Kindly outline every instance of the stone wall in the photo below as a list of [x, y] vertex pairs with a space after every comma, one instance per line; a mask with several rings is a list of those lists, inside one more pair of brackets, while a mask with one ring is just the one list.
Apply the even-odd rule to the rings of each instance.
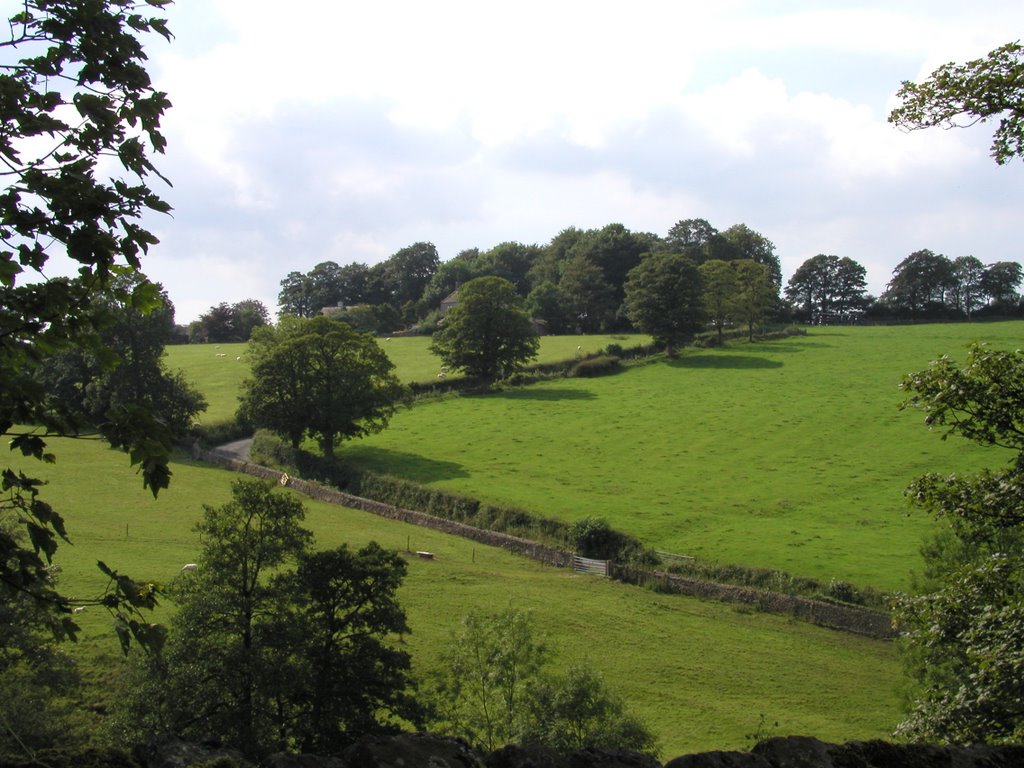
[[[792, 616], [818, 625], [879, 638], [890, 638], [895, 635], [889, 616], [885, 613], [855, 606], [841, 605], [799, 596], [707, 581], [661, 572], [641, 570], [613, 564], [609, 576], [623, 582], [653, 587], [662, 591], [714, 600], [748, 605], [761, 611]], [[572, 554], [528, 540], [502, 533], [478, 528], [454, 521], [348, 494], [319, 483], [289, 477], [284, 473], [249, 462], [228, 458], [195, 445], [192, 453], [197, 459], [282, 484], [314, 499], [364, 511], [384, 517], [436, 530], [500, 548], [553, 566], [572, 567]]]

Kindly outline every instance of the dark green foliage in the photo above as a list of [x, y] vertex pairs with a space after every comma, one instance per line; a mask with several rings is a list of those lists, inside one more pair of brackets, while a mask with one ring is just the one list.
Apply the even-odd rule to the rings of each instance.
[[914, 503], [949, 522], [949, 533], [926, 548], [930, 592], [917, 597], [905, 596], [896, 603], [896, 620], [906, 642], [908, 668], [917, 685], [916, 699], [899, 732], [911, 738], [966, 743], [981, 741], [1017, 743], [1024, 737], [1024, 686], [1020, 672], [1024, 662], [1024, 555], [1020, 545], [1024, 519], [1024, 351], [999, 351], [978, 343], [970, 348], [966, 365], [961, 367], [945, 356], [925, 370], [905, 377], [902, 388], [910, 393], [903, 406], [923, 409], [927, 426], [942, 429], [944, 438], [955, 434], [985, 445], [998, 446], [1013, 452], [1009, 466], [968, 476], [928, 474], [917, 479], [906, 491]]
[[[72, 706], [71, 697], [79, 691], [80, 681], [74, 660], [60, 649], [46, 628], [49, 621], [46, 607], [36, 602], [30, 594], [0, 591], [0, 762], [9, 757], [22, 757], [60, 741], [70, 747], [82, 741], [82, 735], [73, 733], [69, 718]], [[4, 524], [5, 532], [13, 536], [17, 531], [12, 525]]]
[[570, 544], [578, 555], [589, 558], [604, 559], [615, 559], [622, 547], [623, 535], [610, 527], [606, 520], [592, 517], [585, 517], [570, 524], [568, 537]]
[[574, 664], [563, 674], [542, 678], [532, 687], [528, 701], [528, 716], [521, 738], [526, 745], [537, 744], [564, 755], [583, 749], [630, 750], [657, 757], [659, 751], [656, 738], [643, 722], [628, 711], [624, 701], [610, 690], [599, 673], [587, 665]]
[[[107, 319], [105, 304], [112, 296], [145, 314], [159, 303], [155, 285], [136, 289], [142, 255], [158, 240], [138, 223], [144, 214], [171, 210], [148, 186], [148, 176], [158, 174], [147, 153], [165, 150], [159, 122], [169, 102], [165, 94], [154, 89], [144, 66], [146, 58], [139, 37], [151, 31], [170, 39], [165, 20], [143, 15], [163, 3], [138, 4], [121, 0], [21, 2], [2, 43], [7, 63], [0, 75], [0, 150], [5, 162], [5, 185], [0, 197], [0, 431], [23, 456], [53, 462], [46, 437], [76, 433], [82, 424], [39, 383], [36, 373], [43, 360], [70, 350], [84, 350], [112, 370], [118, 359], [104, 348], [99, 332]], [[19, 519], [27, 535], [26, 543], [0, 530], [0, 588], [31, 593], [51, 608], [45, 619], [57, 637], [73, 637], [77, 628], [69, 613], [69, 601], [55, 589], [46, 572], [59, 540], [67, 538], [62, 517], [39, 497], [39, 483], [22, 473], [4, 469], [0, 517]], [[126, 403], [107, 410], [100, 432], [114, 447], [126, 450], [153, 494], [169, 485], [170, 430], [142, 404]], [[117, 615], [118, 626], [139, 638], [153, 635], [136, 611], [155, 603], [155, 589], [118, 576], [101, 602]], [[50, 259], [66, 256], [79, 266], [76, 279], [51, 278]]]
[[480, 277], [459, 288], [458, 304], [449, 311], [441, 328], [434, 334], [430, 349], [449, 367], [488, 383], [509, 375], [536, 356], [539, 342], [529, 318], [521, 308], [522, 301], [509, 281], [496, 277]]
[[252, 377], [243, 382], [239, 418], [257, 428], [263, 427], [287, 437], [296, 448], [306, 434], [317, 438], [325, 455], [331, 457], [339, 441], [379, 431], [387, 425], [405, 391], [393, 373], [393, 365], [372, 336], [355, 332], [346, 323], [320, 316], [308, 319], [285, 316], [277, 326], [258, 327], [250, 342], [249, 353], [252, 360]]
[[[13, 756], [2, 761], [3, 768], [38, 768], [42, 766], [49, 768], [140, 768], [140, 764], [127, 752], [118, 748], [78, 748], [65, 746], [60, 748], [49, 748], [34, 752], [32, 756]], [[233, 765], [224, 768], [238, 768]]]
[[696, 265], [687, 257], [669, 253], [658, 253], [647, 256], [630, 274], [625, 286], [625, 305], [627, 315], [637, 328], [653, 336], [658, 343], [663, 344], [671, 357], [677, 348], [689, 342], [702, 327], [706, 317], [703, 298], [703, 279]]
[[601, 355], [576, 362], [569, 374], [574, 377], [591, 377], [609, 374], [620, 370], [620, 358], [612, 355]]
[[269, 324], [270, 320], [269, 312], [263, 303], [253, 298], [232, 304], [222, 303], [211, 308], [198, 319], [189, 325], [189, 340], [193, 343], [223, 343], [244, 342], [249, 340], [253, 330], [257, 327]]
[[487, 753], [510, 743], [520, 743], [565, 755], [584, 748], [630, 749], [655, 754], [657, 749], [652, 734], [639, 720], [627, 712], [624, 703], [605, 686], [599, 674], [586, 665], [573, 664], [565, 675], [546, 674], [551, 653], [536, 635], [530, 615], [511, 607], [490, 616], [477, 612], [467, 615], [448, 645], [445, 669], [437, 677], [432, 693], [433, 730], [460, 737]]
[[[117, 277], [113, 282], [114, 291], [93, 297], [94, 304], [104, 315], [98, 319], [98, 333], [103, 352], [79, 348], [66, 350], [43, 361], [37, 374], [40, 381], [68, 413], [83, 424], [95, 427], [103, 424], [112, 410], [126, 406], [143, 406], [166, 425], [179, 440], [187, 434], [196, 415], [206, 408], [206, 401], [196, 388], [186, 380], [183, 373], [167, 371], [163, 359], [165, 345], [174, 326], [174, 309], [161, 285], [151, 286], [143, 277]], [[134, 297], [148, 293], [153, 286], [158, 292], [157, 305], [140, 310]], [[111, 353], [118, 361], [111, 367], [108, 358]]]
[[405, 573], [404, 560], [372, 543], [355, 553], [346, 547], [314, 553], [311, 533], [301, 526], [305, 508], [294, 496], [259, 481], [236, 481], [231, 502], [219, 508], [207, 507], [198, 527], [204, 546], [195, 571], [181, 574], [172, 591], [178, 606], [164, 653], [141, 662], [118, 703], [122, 739], [179, 734], [200, 739], [211, 735], [255, 758], [279, 750], [335, 752], [365, 733], [394, 729], [397, 722], [417, 723], [418, 707], [409, 695], [409, 655], [393, 647], [391, 638], [410, 631], [394, 595]]

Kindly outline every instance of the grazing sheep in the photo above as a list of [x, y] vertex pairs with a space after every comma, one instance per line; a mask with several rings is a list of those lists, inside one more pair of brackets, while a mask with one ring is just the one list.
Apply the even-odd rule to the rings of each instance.
[[80, 606], [73, 608], [72, 613], [75, 614], [79, 614], [85, 611], [86, 610], [86, 606]]
[[445, 372], [442, 371], [437, 374], [437, 378], [439, 379], [443, 379], [447, 377], [446, 376]]
[[196, 571], [199, 566], [195, 563], [187, 563], [179, 570], [182, 572], [189, 572]]

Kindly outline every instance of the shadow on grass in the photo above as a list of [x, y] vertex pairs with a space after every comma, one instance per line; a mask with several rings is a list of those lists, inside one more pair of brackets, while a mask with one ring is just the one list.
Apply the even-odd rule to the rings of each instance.
[[592, 400], [596, 397], [593, 393], [585, 390], [569, 389], [553, 389], [541, 388], [534, 385], [520, 388], [497, 391], [485, 396], [508, 399], [531, 400], [553, 402], [568, 400]]
[[771, 369], [783, 367], [783, 363], [779, 361], [750, 355], [734, 355], [726, 354], [718, 355], [713, 354], [705, 354], [689, 355], [667, 362], [670, 366], [680, 368], [705, 369]]
[[415, 454], [370, 446], [351, 446], [340, 457], [343, 461], [362, 469], [403, 478], [419, 483], [469, 477], [470, 473], [458, 463], [431, 459]]

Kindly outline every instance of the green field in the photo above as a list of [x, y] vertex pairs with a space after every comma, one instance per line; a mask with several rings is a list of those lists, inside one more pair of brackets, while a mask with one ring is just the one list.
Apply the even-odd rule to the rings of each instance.
[[967, 342], [979, 338], [1015, 348], [1024, 337], [1024, 322], [1009, 323], [812, 329], [806, 337], [712, 350], [687, 349], [678, 360], [641, 366], [605, 378], [557, 380], [481, 396], [469, 396], [419, 404], [396, 415], [387, 431], [346, 445], [338, 455], [355, 465], [410, 478], [418, 482], [568, 520], [592, 514], [660, 549], [722, 562], [781, 569], [827, 581], [832, 578], [888, 589], [906, 587], [910, 572], [919, 567], [918, 546], [933, 522], [921, 513], [910, 514], [902, 492], [912, 478], [926, 471], [966, 470], [1002, 462], [1010, 455], [957, 440], [943, 441], [923, 427], [921, 413], [898, 410], [900, 377], [944, 353], [963, 358]]
[[[698, 750], [747, 747], [762, 714], [779, 724], [778, 733], [812, 734], [832, 741], [885, 737], [899, 717], [897, 692], [900, 674], [892, 645], [722, 604], [670, 596], [548, 567], [471, 542], [350, 510], [309, 502], [308, 524], [323, 547], [344, 541], [357, 546], [374, 539], [389, 547], [430, 550], [437, 555], [433, 562], [413, 558], [400, 598], [409, 615], [412, 634], [405, 638], [419, 674], [438, 666], [443, 643], [463, 615], [473, 609], [500, 609], [509, 604], [530, 612], [561, 664], [587, 659], [660, 736], [665, 757]], [[105, 585], [94, 563], [98, 559], [136, 577], [167, 581], [177, 574], [182, 564], [196, 559], [199, 542], [192, 530], [204, 504], [219, 505], [228, 500], [234, 474], [185, 461], [175, 462], [171, 487], [154, 500], [143, 489], [122, 455], [93, 441], [54, 440], [58, 464], [30, 468], [50, 478], [44, 497], [65, 514], [73, 544], [59, 549], [63, 588], [76, 595], [97, 595]], [[116, 641], [104, 612], [91, 608], [80, 616], [85, 635], [75, 648], [96, 687], [89, 698], [101, 703], [121, 661]]]
[[[197, 384], [209, 402], [209, 407], [199, 418], [200, 423], [212, 424], [233, 418], [238, 402], [241, 381], [249, 372], [245, 344], [196, 344], [171, 346], [167, 348], [166, 364], [170, 370], [183, 370], [189, 380]], [[418, 336], [378, 339], [396, 368], [396, 374], [402, 382], [434, 382], [440, 370], [440, 359], [428, 351], [430, 337]], [[650, 338], [643, 335], [603, 335], [581, 336], [542, 336], [537, 362], [552, 362], [574, 358], [579, 350], [584, 354], [598, 352], [613, 342], [626, 348], [650, 343]]]

